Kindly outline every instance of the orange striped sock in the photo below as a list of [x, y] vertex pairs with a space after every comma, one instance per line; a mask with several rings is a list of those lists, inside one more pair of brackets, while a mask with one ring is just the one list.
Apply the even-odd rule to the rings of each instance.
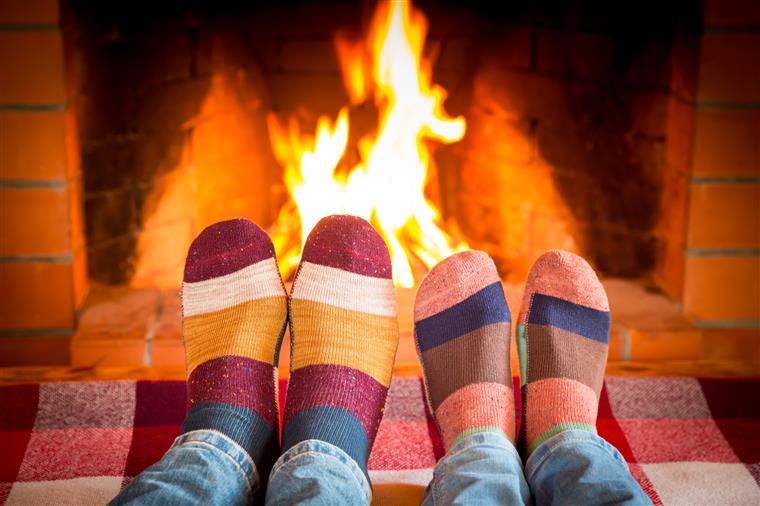
[[283, 452], [304, 440], [315, 439], [331, 443], [346, 452], [367, 476], [367, 461], [382, 415], [398, 342], [395, 292], [392, 280], [390, 257], [383, 239], [365, 220], [351, 216], [331, 216], [321, 220], [309, 235], [293, 286], [290, 305], [291, 331], [291, 367], [283, 425]]
[[205, 229], [192, 243], [187, 258], [182, 292], [184, 341], [186, 354], [188, 401], [189, 410], [183, 426], [183, 432], [205, 429], [216, 430], [228, 436], [248, 452], [256, 465], [262, 485], [266, 483], [266, 474], [279, 453], [276, 370], [279, 348], [287, 320], [287, 297], [278, 270], [272, 243], [264, 231], [248, 220], [238, 219], [217, 223]]

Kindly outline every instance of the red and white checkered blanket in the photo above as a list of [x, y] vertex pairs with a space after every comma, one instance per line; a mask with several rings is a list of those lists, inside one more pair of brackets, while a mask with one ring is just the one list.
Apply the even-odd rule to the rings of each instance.
[[[185, 412], [185, 384], [178, 381], [112, 381], [104, 382], [48, 383], [0, 387], [0, 504], [101, 504], [112, 498], [129, 479], [160, 458], [177, 435]], [[598, 422], [599, 433], [620, 450], [630, 464], [631, 471], [656, 504], [760, 504], [760, 380], [731, 380], [680, 378], [634, 378], [608, 377], [603, 391]], [[443, 453], [440, 438], [424, 402], [421, 380], [414, 377], [397, 377], [393, 380], [385, 413], [369, 463], [370, 474], [375, 484], [401, 484], [425, 486], [432, 476], [432, 468]], [[282, 383], [280, 396], [286, 391]]]

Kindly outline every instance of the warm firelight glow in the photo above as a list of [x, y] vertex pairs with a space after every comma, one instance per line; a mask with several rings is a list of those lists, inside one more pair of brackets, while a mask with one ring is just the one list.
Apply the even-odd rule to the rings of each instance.
[[[315, 136], [302, 135], [297, 120], [292, 117], [286, 128], [274, 114], [269, 117], [269, 129], [275, 156], [285, 168], [285, 183], [293, 202], [284, 206], [275, 224], [273, 239], [284, 275], [289, 274], [296, 265], [306, 236], [319, 219], [330, 214], [352, 214], [369, 220], [385, 238], [391, 254], [395, 281], [398, 286], [411, 287], [414, 283], [413, 264], [416, 259], [428, 268], [466, 245], [439, 228], [440, 218], [437, 208], [426, 199], [424, 192], [431, 168], [431, 157], [427, 143], [433, 140], [446, 143], [458, 142], [465, 133], [465, 118], [450, 118], [442, 108], [447, 92], [441, 87], [432, 83], [432, 62], [422, 55], [428, 22], [423, 14], [405, 1], [381, 1], [376, 10], [367, 39], [353, 43], [343, 38], [335, 39], [345, 83], [353, 106], [372, 96], [379, 115], [377, 131], [360, 138], [357, 145], [360, 162], [346, 172], [337, 169], [345, 156], [349, 135], [349, 107], [342, 108], [335, 123], [325, 116], [319, 117]], [[293, 223], [296, 211], [300, 218], [300, 244], [293, 241], [298, 234]]]

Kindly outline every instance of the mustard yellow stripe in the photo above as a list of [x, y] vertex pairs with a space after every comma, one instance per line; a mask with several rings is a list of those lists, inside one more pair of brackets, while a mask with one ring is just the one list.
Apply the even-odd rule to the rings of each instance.
[[287, 301], [285, 296], [276, 296], [249, 301], [224, 309], [187, 317], [183, 321], [183, 330], [185, 342], [187, 371], [189, 375], [200, 363], [223, 356], [230, 355], [246, 357], [273, 364], [277, 340], [287, 317]]
[[291, 299], [291, 307], [293, 327], [291, 331], [294, 340], [291, 363], [291, 371], [311, 365], [332, 364], [354, 368], [372, 377], [387, 388], [390, 384], [391, 373], [399, 338], [397, 317], [374, 315], [307, 300]]

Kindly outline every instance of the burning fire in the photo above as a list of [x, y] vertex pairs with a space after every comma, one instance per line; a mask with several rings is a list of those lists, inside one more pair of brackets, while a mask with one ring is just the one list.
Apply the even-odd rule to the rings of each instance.
[[[451, 254], [467, 247], [462, 241], [454, 239], [437, 225], [440, 221], [438, 209], [426, 199], [424, 192], [432, 164], [427, 143], [432, 140], [448, 143], [459, 141], [465, 133], [465, 118], [450, 118], [442, 108], [447, 92], [438, 85], [432, 84], [432, 61], [422, 55], [428, 22], [422, 12], [412, 7], [411, 2], [380, 0], [366, 40], [352, 41], [337, 37], [336, 46], [346, 87], [352, 105], [361, 104], [373, 96], [379, 119], [377, 130], [360, 138], [357, 145], [360, 162], [348, 171], [341, 170], [341, 160], [344, 164], [349, 136], [349, 107], [343, 107], [334, 122], [325, 115], [318, 119], [315, 136], [302, 135], [297, 118], [291, 118], [286, 126], [273, 113], [267, 118], [274, 154], [285, 169], [285, 183], [292, 199], [281, 211], [275, 223], [273, 239], [284, 277], [290, 274], [297, 265], [301, 249], [310, 230], [322, 217], [332, 214], [352, 214], [368, 220], [380, 231], [389, 246], [396, 286], [412, 287], [414, 283], [412, 264], [417, 260], [429, 268]], [[296, 242], [298, 227], [293, 222], [296, 210], [300, 218], [300, 242]]]

